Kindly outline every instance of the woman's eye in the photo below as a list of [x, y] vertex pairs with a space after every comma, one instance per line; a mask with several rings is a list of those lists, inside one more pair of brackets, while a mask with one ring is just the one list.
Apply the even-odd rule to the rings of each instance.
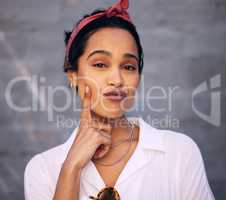
[[132, 71], [136, 70], [136, 67], [132, 65], [125, 65], [125, 68], [130, 71]]
[[107, 66], [103, 63], [96, 63], [92, 65], [95, 67], [101, 68]]

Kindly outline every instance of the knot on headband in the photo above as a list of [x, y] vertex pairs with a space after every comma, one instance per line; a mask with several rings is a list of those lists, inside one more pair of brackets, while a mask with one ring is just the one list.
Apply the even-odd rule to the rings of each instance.
[[124, 11], [123, 10], [121, 7], [111, 7], [110, 9], [106, 11], [106, 12], [107, 17], [110, 17], [115, 15], [120, 14]]
[[72, 45], [72, 44], [80, 30], [86, 26], [88, 24], [96, 19], [101, 18], [99, 17], [105, 16], [109, 17], [116, 16], [120, 17], [129, 22], [132, 23], [132, 22], [128, 13], [127, 10], [129, 6], [129, 0], [120, 0], [115, 4], [110, 7], [103, 12], [95, 14], [91, 16], [87, 17], [81, 21], [78, 25], [72, 32], [67, 44], [66, 49], [66, 56], [68, 60], [69, 53]]
[[124, 0], [124, 1], [122, 0], [121, 1], [113, 5], [109, 8], [106, 11], [106, 15], [109, 17], [119, 14], [121, 14], [125, 16], [127, 15], [127, 16], [129, 20], [128, 12], [127, 14], [126, 8], [127, 10], [129, 6], [129, 2]]

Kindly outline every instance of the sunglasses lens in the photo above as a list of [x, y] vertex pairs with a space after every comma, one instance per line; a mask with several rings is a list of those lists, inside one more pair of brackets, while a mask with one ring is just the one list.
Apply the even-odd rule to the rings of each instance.
[[100, 194], [99, 199], [102, 200], [117, 200], [117, 196], [113, 189], [109, 188], [105, 190]]
[[119, 200], [121, 199], [117, 191], [112, 187], [107, 187], [103, 189], [98, 193], [97, 197], [89, 196], [90, 199], [99, 200]]

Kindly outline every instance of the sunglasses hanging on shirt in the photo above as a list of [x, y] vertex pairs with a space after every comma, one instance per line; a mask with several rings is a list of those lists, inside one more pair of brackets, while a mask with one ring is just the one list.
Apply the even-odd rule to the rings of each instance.
[[97, 197], [89, 196], [90, 199], [97, 200], [121, 200], [119, 194], [115, 188], [111, 187], [107, 187], [103, 188], [98, 194]]

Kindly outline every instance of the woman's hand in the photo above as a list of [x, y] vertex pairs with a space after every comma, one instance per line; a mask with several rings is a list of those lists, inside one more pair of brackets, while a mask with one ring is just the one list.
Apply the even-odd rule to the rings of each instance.
[[84, 98], [82, 104], [82, 110], [80, 116], [80, 123], [77, 135], [70, 149], [65, 162], [76, 165], [76, 167], [83, 168], [88, 162], [92, 158], [96, 158], [94, 159], [100, 158], [107, 154], [110, 148], [111, 142], [111, 135], [112, 125], [108, 124], [93, 119], [91, 111], [91, 96], [92, 96], [90, 88], [86, 85]]

